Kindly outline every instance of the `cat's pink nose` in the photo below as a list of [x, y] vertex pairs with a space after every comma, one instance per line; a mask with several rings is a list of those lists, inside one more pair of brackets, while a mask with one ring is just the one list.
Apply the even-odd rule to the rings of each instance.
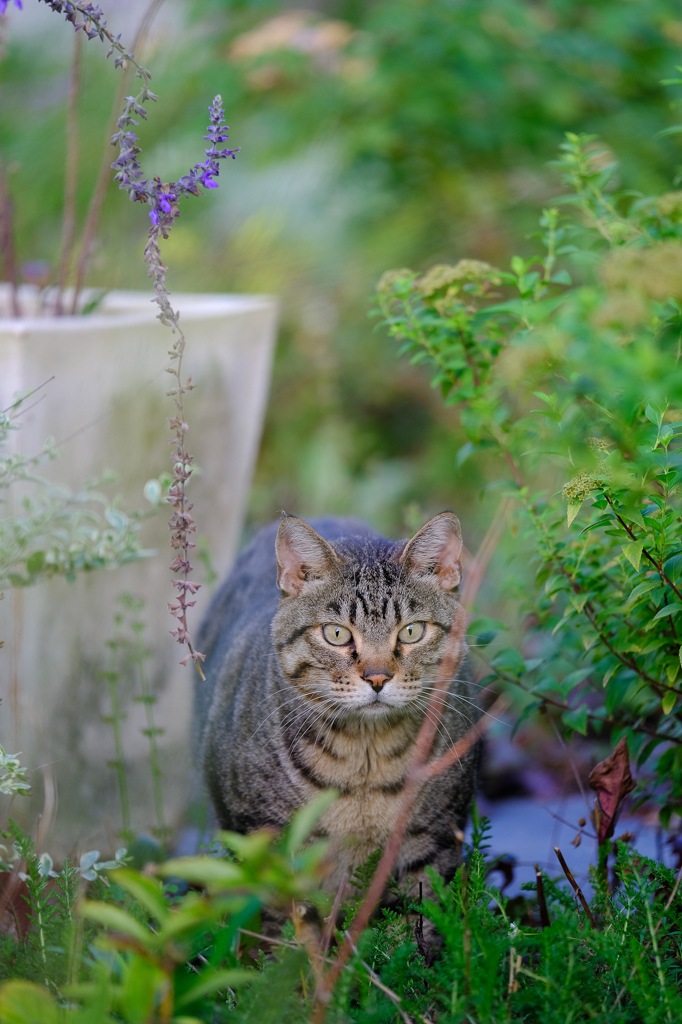
[[392, 678], [391, 674], [386, 669], [382, 668], [369, 667], [362, 673], [362, 678], [371, 684], [372, 688], [377, 692], [381, 690], [384, 684]]

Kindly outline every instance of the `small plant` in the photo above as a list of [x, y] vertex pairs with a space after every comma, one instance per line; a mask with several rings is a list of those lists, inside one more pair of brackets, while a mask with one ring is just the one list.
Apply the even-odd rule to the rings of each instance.
[[[0, 493], [3, 503], [13, 510], [0, 519], [0, 586], [24, 587], [54, 576], [62, 576], [72, 580], [77, 573], [127, 564], [153, 553], [141, 548], [137, 535], [145, 516], [139, 513], [126, 514], [115, 501], [108, 500], [99, 489], [108, 479], [86, 482], [81, 492], [74, 494], [66, 487], [50, 483], [39, 476], [40, 465], [58, 456], [54, 443], [48, 439], [42, 452], [29, 456], [11, 451], [9, 444], [12, 433], [20, 428], [19, 416], [30, 394], [16, 399], [10, 408], [0, 413]], [[12, 488], [25, 484], [21, 498], [12, 501]]]
[[18, 754], [12, 755], [6, 753], [0, 745], [0, 794], [13, 796], [19, 794], [27, 794], [31, 788], [26, 776], [26, 769], [21, 766]]
[[121, 724], [127, 716], [124, 703], [123, 682], [126, 693], [133, 691], [133, 701], [144, 705], [146, 725], [141, 730], [147, 739], [149, 747], [149, 761], [154, 823], [151, 831], [163, 844], [170, 836], [165, 816], [162, 785], [162, 773], [159, 756], [158, 739], [165, 732], [155, 724], [154, 707], [158, 698], [152, 693], [145, 665], [152, 653], [145, 647], [143, 636], [145, 624], [141, 616], [144, 606], [143, 600], [126, 593], [117, 598], [118, 608], [114, 615], [114, 636], [107, 641], [108, 654], [106, 668], [100, 671], [101, 678], [107, 682], [109, 713], [101, 719], [111, 726], [114, 743], [115, 758], [108, 763], [116, 771], [121, 811], [121, 837], [127, 842], [133, 842], [135, 831], [131, 816], [126, 760]]
[[[681, 613], [682, 609], [682, 376], [680, 365], [682, 238], [681, 192], [655, 197], [618, 193], [611, 185], [616, 164], [588, 137], [567, 136], [557, 166], [572, 191], [563, 201], [578, 217], [562, 217], [556, 207], [543, 212], [540, 223], [541, 254], [514, 258], [508, 272], [471, 259], [436, 267], [422, 275], [405, 270], [388, 272], [378, 287], [381, 319], [414, 363], [430, 362], [445, 402], [458, 408], [463, 440], [458, 464], [475, 457], [483, 476], [514, 500], [514, 555], [502, 589], [515, 594], [526, 625], [521, 644], [488, 655], [485, 645], [505, 627], [489, 620], [471, 624], [473, 635], [486, 634], [473, 649], [488, 673], [484, 681], [518, 686], [528, 695], [519, 723], [535, 712], [549, 713], [566, 733], [594, 734], [614, 743], [624, 736], [641, 769], [638, 798], [657, 801], [664, 826], [682, 807]], [[535, 584], [529, 585], [524, 563], [535, 565]]]

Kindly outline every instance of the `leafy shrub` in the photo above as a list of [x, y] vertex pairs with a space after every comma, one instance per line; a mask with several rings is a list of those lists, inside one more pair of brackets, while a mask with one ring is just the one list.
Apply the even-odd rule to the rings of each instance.
[[[90, 898], [74, 903], [80, 885], [75, 870], [66, 863], [50, 888], [29, 840], [14, 832], [26, 861], [33, 928], [21, 943], [6, 938], [0, 968], [10, 979], [0, 986], [0, 1023], [11, 1024], [124, 1021], [133, 1024], [154, 1020], [289, 1024], [309, 1019], [322, 956], [317, 940], [287, 921], [281, 938], [261, 939], [259, 951], [244, 946], [257, 934], [258, 911], [264, 906], [291, 907], [291, 898], [313, 901], [328, 909], [330, 900], [315, 892], [325, 845], [300, 846], [320, 813], [320, 804], [302, 810], [281, 840], [263, 832], [247, 838], [222, 833], [223, 855], [182, 858], [160, 867], [162, 881], [126, 868], [111, 871], [108, 886], [101, 877], [91, 884]], [[383, 912], [364, 935], [334, 991], [327, 1013], [332, 1020], [366, 1022], [400, 1020], [496, 1023], [511, 1019], [536, 1024], [561, 1024], [578, 1019], [596, 1019], [613, 1024], [651, 1024], [679, 1019], [682, 1008], [679, 938], [682, 908], [674, 873], [618, 842], [612, 892], [598, 879], [591, 907], [594, 926], [564, 888], [542, 875], [542, 906], [535, 899], [535, 882], [524, 886], [528, 894], [509, 901], [487, 879], [495, 863], [487, 859], [488, 822], [477, 820], [463, 866], [450, 886], [432, 875], [437, 900]], [[414, 938], [415, 914], [424, 913], [441, 936], [439, 951], [423, 956]], [[366, 887], [374, 868], [370, 863], [354, 884]], [[540, 928], [542, 909], [550, 920]], [[198, 888], [188, 892], [182, 878]], [[341, 917], [353, 912], [352, 900]]]
[[[519, 685], [529, 696], [523, 715], [537, 711], [557, 713], [565, 731], [626, 740], [640, 766], [653, 764], [653, 777], [641, 783], [640, 796], [658, 801], [664, 825], [682, 806], [682, 637], [679, 615], [682, 610], [682, 370], [680, 363], [682, 328], [682, 192], [653, 197], [613, 189], [615, 161], [589, 137], [567, 136], [557, 165], [572, 192], [559, 201], [574, 212], [569, 219], [554, 208], [543, 211], [537, 238], [543, 254], [512, 260], [509, 272], [472, 259], [438, 266], [421, 276], [407, 270], [388, 272], [378, 287], [382, 319], [414, 363], [429, 362], [446, 404], [457, 406], [465, 439], [457, 460], [477, 459], [493, 485], [515, 500], [516, 555], [507, 574], [521, 580], [519, 607], [526, 615], [521, 649], [497, 650], [485, 681]], [[535, 583], [527, 585], [524, 562], [535, 564]]]
[[20, 398], [8, 409], [0, 412], [0, 496], [6, 512], [0, 519], [0, 585], [13, 587], [29, 585], [58, 574], [72, 580], [78, 572], [104, 568], [112, 568], [132, 562], [152, 553], [141, 548], [137, 534], [144, 517], [140, 513], [129, 515], [98, 490], [108, 479], [87, 482], [79, 493], [74, 494], [66, 487], [48, 482], [39, 476], [40, 466], [59, 454], [49, 438], [42, 452], [29, 456], [13, 451], [10, 443], [13, 433], [21, 427], [17, 419], [26, 398]]

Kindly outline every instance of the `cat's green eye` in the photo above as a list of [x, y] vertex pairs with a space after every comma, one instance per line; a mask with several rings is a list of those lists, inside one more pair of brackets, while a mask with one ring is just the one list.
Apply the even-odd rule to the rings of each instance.
[[426, 623], [422, 622], [414, 622], [402, 627], [398, 634], [398, 640], [402, 643], [408, 644], [417, 642], [423, 638], [426, 628]]
[[349, 644], [352, 640], [352, 633], [347, 627], [337, 624], [327, 624], [322, 627], [323, 635], [327, 642], [335, 646], [341, 646]]

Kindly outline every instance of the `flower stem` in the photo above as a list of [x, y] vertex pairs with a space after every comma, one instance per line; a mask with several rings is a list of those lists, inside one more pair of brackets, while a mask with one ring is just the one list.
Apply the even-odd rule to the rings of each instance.
[[78, 117], [78, 104], [82, 74], [82, 34], [76, 33], [74, 37], [74, 46], [68, 97], [67, 126], [67, 148], [65, 174], [63, 219], [62, 230], [62, 244], [58, 276], [55, 312], [59, 317], [63, 312], [63, 293], [68, 281], [74, 246], [75, 231], [79, 146]]
[[110, 649], [110, 655], [109, 668], [103, 674], [107, 680], [111, 712], [104, 720], [111, 725], [114, 740], [115, 760], [109, 762], [110, 766], [116, 768], [121, 806], [122, 827], [121, 834], [127, 837], [132, 834], [130, 812], [130, 808], [124, 752], [120, 724], [124, 717], [120, 709], [118, 686], [120, 674], [117, 670], [117, 652], [119, 645], [119, 640], [115, 639], [107, 642]]

